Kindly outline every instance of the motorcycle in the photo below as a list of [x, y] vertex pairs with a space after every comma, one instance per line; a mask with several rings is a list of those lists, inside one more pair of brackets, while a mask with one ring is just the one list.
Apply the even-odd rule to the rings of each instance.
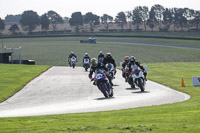
[[105, 58], [101, 57], [98, 59], [98, 63], [102, 65], [103, 65], [103, 61], [104, 59]]
[[104, 71], [101, 69], [97, 69], [99, 70], [96, 70], [94, 78], [93, 77], [92, 82], [94, 79], [94, 84], [97, 85], [98, 89], [102, 92], [106, 99], [107, 98], [112, 97], [113, 95], [113, 90], [109, 82], [109, 80], [106, 75]]
[[132, 71], [130, 75], [130, 76], [132, 79], [132, 86], [131, 87], [135, 84], [136, 85], [140, 88], [141, 92], [144, 92], [145, 88], [146, 81], [144, 75], [143, 71], [139, 69], [135, 69], [137, 70]]
[[83, 66], [85, 69], [85, 71], [89, 70], [87, 69], [90, 68], [90, 60], [87, 58], [86, 57], [83, 61]]
[[122, 71], [122, 75], [125, 79], [125, 82], [128, 82], [129, 78], [129, 69], [127, 65], [126, 65], [124, 69]]
[[70, 68], [72, 66], [74, 69], [77, 61], [76, 57], [73, 56], [70, 60], [71, 60], [70, 63]]
[[108, 77], [110, 80], [111, 82], [114, 78], [114, 74], [115, 72], [114, 65], [112, 63], [108, 63], [107, 65], [106, 63], [106, 67], [108, 70]]

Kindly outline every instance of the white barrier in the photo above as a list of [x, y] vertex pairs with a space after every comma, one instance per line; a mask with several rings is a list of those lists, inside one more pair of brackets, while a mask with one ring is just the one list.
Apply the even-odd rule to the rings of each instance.
[[200, 86], [200, 76], [193, 76], [192, 79], [193, 86]]

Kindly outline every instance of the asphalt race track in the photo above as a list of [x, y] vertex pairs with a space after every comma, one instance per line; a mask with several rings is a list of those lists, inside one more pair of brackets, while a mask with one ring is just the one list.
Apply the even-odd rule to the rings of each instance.
[[87, 71], [86, 73], [82, 67], [76, 67], [75, 69], [68, 67], [53, 67], [39, 76], [26, 85], [22, 90], [6, 101], [0, 104], [0, 117], [7, 117], [30, 116], [60, 114], [70, 113], [91, 112], [102, 111], [115, 110], [148, 106], [179, 102], [186, 100], [190, 98], [190, 96], [181, 92], [179, 92], [164, 86], [148, 80], [146, 85], [146, 89], [143, 93], [138, 89], [131, 89], [129, 85], [124, 80], [121, 75], [121, 71], [117, 71], [116, 77], [113, 82], [114, 84], [114, 98], [105, 99], [103, 95], [93, 83], [89, 80]]

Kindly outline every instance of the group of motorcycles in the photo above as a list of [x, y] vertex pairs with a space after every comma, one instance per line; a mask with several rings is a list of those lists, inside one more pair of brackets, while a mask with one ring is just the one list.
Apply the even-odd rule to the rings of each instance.
[[[113, 95], [112, 81], [115, 77], [116, 70], [115, 69], [113, 64], [111, 63], [109, 63], [104, 66], [107, 68], [107, 71], [106, 71], [102, 69], [97, 69], [95, 72], [94, 78], [91, 80], [94, 81], [94, 85], [96, 85], [101, 92], [102, 92], [106, 99], [107, 98], [112, 97]], [[131, 86], [131, 88], [135, 88], [135, 85], [140, 88], [143, 93], [145, 89], [146, 79], [145, 79], [143, 71], [138, 68], [138, 69], [131, 70], [130, 71], [128, 66], [127, 66], [122, 70], [122, 74], [126, 75], [125, 76], [125, 81], [129, 83]], [[86, 59], [83, 60], [83, 66], [86, 72], [90, 67], [90, 60], [86, 58]], [[68, 62], [70, 66], [71, 67], [75, 68], [77, 60], [75, 57], [72, 57]], [[103, 66], [103, 59], [99, 58], [99, 59], [98, 63], [102, 63]]]
[[124, 69], [122, 69], [122, 75], [124, 75], [125, 81], [126, 82], [128, 82], [130, 84], [131, 88], [135, 88], [135, 85], [140, 88], [141, 92], [144, 92], [146, 83], [146, 79], [144, 75], [144, 73], [139, 67], [135, 68], [131, 67], [131, 70], [128, 69], [130, 68], [126, 65]]

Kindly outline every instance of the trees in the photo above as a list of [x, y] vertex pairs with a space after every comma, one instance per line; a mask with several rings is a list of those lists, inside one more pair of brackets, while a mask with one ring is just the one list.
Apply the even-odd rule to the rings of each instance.
[[81, 12], [75, 12], [74, 14], [73, 12], [69, 21], [70, 25], [75, 27], [76, 32], [79, 32], [80, 28], [81, 25], [82, 27], [83, 23], [83, 17]]
[[103, 14], [102, 18], [101, 16], [101, 22], [104, 26], [106, 30], [107, 32], [109, 28], [109, 23], [113, 21], [113, 17], [106, 14]]
[[154, 10], [151, 9], [150, 13], [149, 11], [149, 19], [147, 20], [147, 24], [151, 29], [153, 31], [155, 24], [157, 21], [155, 17], [155, 13]]
[[18, 24], [20, 22], [21, 16], [22, 15], [7, 15], [5, 18], [5, 23], [14, 23]]
[[127, 11], [126, 14], [127, 19], [129, 26], [129, 30], [132, 31], [132, 19], [133, 21], [132, 16], [132, 11]]
[[142, 19], [145, 29], [146, 32], [146, 27], [147, 21], [149, 17], [149, 11], [148, 7], [144, 6], [142, 8]]
[[47, 16], [51, 25], [52, 25], [53, 29], [54, 32], [56, 29], [57, 24], [62, 24], [63, 23], [63, 19], [62, 18], [59, 14], [54, 11], [48, 11]]
[[5, 23], [0, 17], [0, 31], [4, 30], [5, 28]]
[[138, 33], [139, 27], [142, 23], [142, 8], [143, 7], [140, 6], [136, 7], [133, 11], [132, 16], [133, 24], [136, 25], [136, 30]]
[[170, 9], [166, 8], [166, 9], [163, 13], [163, 23], [165, 26], [165, 28], [168, 32], [168, 28], [169, 30], [171, 23], [172, 25], [173, 18], [172, 17], [172, 13]]
[[159, 24], [159, 28], [161, 29], [161, 25], [163, 18], [163, 13], [165, 10], [165, 8], [161, 5], [157, 4], [153, 6], [152, 5], [151, 11], [152, 9], [155, 13], [156, 22]]
[[12, 26], [8, 29], [13, 33], [11, 34], [16, 34], [16, 30], [17, 32], [19, 29], [19, 28], [17, 24], [15, 24], [11, 25]]
[[50, 21], [49, 20], [46, 13], [44, 14], [40, 17], [40, 22], [42, 30], [43, 30], [47, 31], [49, 28]]
[[94, 14], [91, 13], [93, 12], [87, 12], [89, 13], [85, 13], [87, 14], [83, 16], [83, 19], [84, 23], [91, 25], [90, 26], [90, 31], [93, 32], [94, 30], [95, 25], [101, 24], [100, 23], [99, 19], [100, 17]]
[[187, 20], [185, 16], [183, 15], [184, 13], [184, 9], [182, 8], [178, 8], [177, 10], [177, 8], [173, 11], [175, 11], [174, 17], [175, 25], [181, 27], [181, 31], [183, 31], [183, 27], [187, 24]]
[[24, 29], [24, 30], [29, 31], [30, 34], [34, 29], [35, 29], [38, 24], [39, 26], [39, 20], [40, 22], [38, 14], [35, 12], [30, 10], [28, 11], [24, 11], [21, 17], [20, 22], [22, 26]]
[[194, 17], [194, 19], [192, 21], [194, 25], [195, 25], [197, 30], [199, 30], [200, 20], [200, 11], [196, 11]]
[[120, 26], [122, 31], [124, 30], [124, 26], [127, 22], [125, 13], [123, 12], [119, 12], [116, 17], [115, 20], [116, 23]]

